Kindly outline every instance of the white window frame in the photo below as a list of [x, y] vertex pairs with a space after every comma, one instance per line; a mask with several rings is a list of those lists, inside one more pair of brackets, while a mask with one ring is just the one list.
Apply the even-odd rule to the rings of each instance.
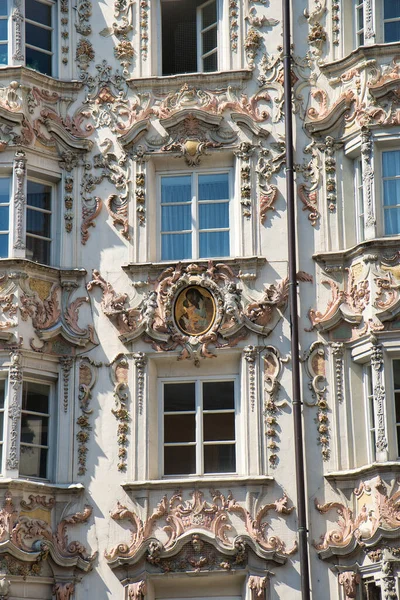
[[[25, 38], [25, 46], [38, 51], [44, 54], [52, 56], [51, 63], [52, 69], [52, 74], [47, 76], [55, 77], [57, 75], [56, 62], [56, 33], [55, 35], [56, 27], [56, 2], [53, 0], [34, 0], [40, 3], [47, 5], [51, 7], [51, 12], [52, 26], [50, 27], [41, 23], [37, 21], [33, 21], [29, 19], [25, 18], [25, 23], [32, 24], [39, 27], [51, 32], [51, 50], [50, 52], [44, 49], [36, 47], [30, 44], [28, 45]], [[27, 0], [23, 1], [27, 3]]]
[[5, 450], [7, 446], [7, 442], [6, 433], [7, 435], [6, 420], [8, 413], [7, 409], [8, 407], [8, 399], [7, 372], [3, 370], [0, 374], [0, 379], [4, 384], [4, 398], [3, 409], [0, 409], [0, 412], [3, 413], [3, 429], [0, 433], [1, 440], [0, 444], [2, 448], [0, 463], [0, 474], [1, 476], [4, 472], [5, 458], [6, 454]]
[[[162, 258], [162, 244], [161, 240], [162, 236], [161, 183], [162, 177], [187, 176], [191, 175], [192, 195], [191, 205], [192, 207], [192, 257], [180, 260], [206, 260], [209, 258], [215, 259], [231, 257], [235, 255], [234, 222], [233, 196], [234, 190], [233, 167], [224, 167], [226, 168], [206, 169], [194, 169], [179, 171], [161, 171], [157, 172], [157, 192], [158, 200], [157, 204], [158, 208], [157, 227], [157, 257], [160, 262], [172, 262], [179, 259], [166, 259]], [[199, 175], [215, 174], [221, 174], [228, 173], [229, 196], [228, 200], [229, 226], [229, 254], [225, 256], [205, 257], [199, 258], [199, 238], [198, 217], [198, 200], [196, 194], [198, 195], [198, 179]], [[224, 228], [209, 230], [211, 231], [227, 230]]]
[[365, 240], [365, 212], [364, 191], [363, 187], [362, 166], [362, 162], [361, 158], [354, 159], [354, 174], [355, 180], [354, 184], [355, 190], [355, 198], [356, 204], [355, 208], [356, 218], [356, 228], [357, 244]]
[[392, 371], [391, 375], [392, 379], [392, 384], [393, 404], [393, 413], [394, 415], [393, 422], [395, 430], [394, 433], [395, 439], [396, 455], [398, 460], [400, 457], [400, 418], [398, 422], [396, 419], [396, 393], [399, 393], [399, 415], [400, 417], [400, 388], [396, 389], [394, 379], [394, 361], [398, 361], [400, 364], [400, 357], [393, 356], [392, 361]]
[[[159, 398], [159, 439], [161, 442], [159, 445], [159, 464], [161, 467], [161, 478], [165, 479], [206, 477], [231, 478], [241, 474], [241, 464], [240, 460], [241, 452], [241, 446], [240, 442], [241, 438], [239, 403], [239, 380], [238, 375], [227, 375], [225, 376], [184, 377], [168, 378], [159, 378], [158, 382]], [[204, 473], [203, 447], [205, 445], [202, 434], [202, 416], [204, 412], [201, 405], [201, 387], [203, 383], [214, 382], [218, 383], [221, 382], [234, 382], [234, 404], [235, 426], [235, 461], [236, 471], [227, 473]], [[196, 420], [195, 424], [196, 434], [196, 473], [189, 474], [164, 475], [164, 410], [163, 393], [164, 385], [170, 383], [195, 383]], [[186, 445], [182, 442], [182, 446]]]
[[8, 230], [1, 230], [0, 235], [8, 235], [8, 248], [7, 257], [2, 257], [7, 259], [10, 255], [10, 246], [11, 240], [10, 242], [11, 232], [10, 224], [11, 216], [11, 206], [12, 184], [12, 173], [8, 174], [0, 174], [0, 179], [8, 179], [8, 203], [4, 202], [0, 202], [0, 207], [8, 206]]
[[[50, 241], [49, 266], [54, 264], [55, 260], [55, 234], [56, 230], [55, 221], [56, 221], [55, 206], [56, 185], [52, 182], [41, 179], [36, 176], [27, 175], [27, 186], [30, 181], [36, 183], [44, 185], [50, 188], [51, 199], [50, 200], [51, 210], [39, 209], [32, 207], [28, 204], [28, 192], [26, 195], [26, 226], [27, 224], [27, 209], [51, 215], [50, 219], [50, 238], [48, 238], [25, 232], [25, 238], [29, 237], [33, 238], [46, 240]], [[46, 263], [38, 263], [41, 264], [48, 264]]]
[[[221, 45], [219, 40], [220, 32], [219, 5], [218, 0], [208, 0], [196, 8], [196, 31], [197, 53], [197, 66], [198, 72], [216, 72], [219, 70], [220, 58], [220, 47]], [[203, 34], [215, 27], [217, 30], [217, 43], [216, 48], [206, 53], [203, 52]], [[202, 12], [205, 7], [214, 3], [216, 4], [216, 23], [202, 29]], [[204, 66], [203, 62], [205, 58], [216, 53], [217, 57], [217, 67], [215, 71], [204, 71]]]
[[381, 227], [382, 235], [386, 237], [391, 237], [395, 236], [400, 235], [400, 230], [396, 233], [387, 233], [385, 229], [385, 210], [391, 209], [398, 207], [400, 211], [400, 202], [396, 205], [388, 205], [387, 209], [385, 208], [384, 199], [384, 180], [400, 179], [400, 171], [398, 175], [384, 178], [383, 173], [383, 156], [385, 152], [398, 152], [400, 156], [400, 147], [388, 147], [386, 148], [382, 148], [379, 155], [379, 171], [380, 191], [380, 201], [379, 203], [381, 219]]
[[[400, 39], [390, 42], [385, 40], [385, 23], [400, 21], [400, 16], [395, 18], [388, 19], [384, 19], [384, 4], [385, 0], [377, 0], [374, 2], [371, 0], [372, 4], [372, 26], [375, 33], [368, 39], [365, 38], [367, 19], [368, 18], [366, 1], [353, 0], [352, 5], [353, 32], [354, 48], [377, 43], [388, 44], [400, 43]], [[363, 26], [359, 28], [359, 21], [358, 14], [361, 10], [363, 13]], [[360, 43], [359, 36], [363, 35], [363, 43]]]
[[[48, 386], [49, 390], [48, 404], [49, 406], [48, 420], [48, 436], [46, 477], [44, 478], [19, 474], [20, 478], [24, 479], [42, 481], [51, 481], [54, 468], [55, 445], [54, 440], [55, 436], [53, 431], [56, 418], [55, 385], [55, 383], [46, 379], [39, 379], [32, 377], [27, 372], [27, 376], [24, 375], [21, 387], [21, 416], [19, 432], [19, 441], [18, 445], [19, 449], [19, 457], [21, 454], [21, 437], [22, 415], [25, 411], [22, 410], [22, 402], [23, 384], [27, 382]], [[33, 413], [41, 415], [45, 413]], [[40, 447], [40, 445], [33, 445], [36, 447]]]
[[372, 367], [370, 363], [363, 364], [363, 380], [364, 400], [366, 424], [367, 442], [368, 459], [370, 463], [375, 462], [376, 458], [376, 424], [375, 409], [372, 374]]
[[[355, 43], [355, 48], [365, 45], [365, 5], [364, 0], [353, 0], [354, 29]], [[359, 26], [359, 17], [361, 11], [363, 16], [363, 21], [361, 29]], [[361, 35], [363, 40], [362, 44], [360, 43], [359, 38]]]

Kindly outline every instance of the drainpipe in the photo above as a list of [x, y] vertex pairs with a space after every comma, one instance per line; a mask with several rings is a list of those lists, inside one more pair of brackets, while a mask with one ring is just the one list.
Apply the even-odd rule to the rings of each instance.
[[300, 377], [299, 349], [299, 324], [297, 295], [296, 236], [296, 220], [294, 182], [293, 131], [292, 95], [291, 68], [291, 41], [290, 0], [282, 0], [283, 34], [284, 99], [286, 158], [286, 185], [288, 237], [289, 287], [289, 299], [291, 342], [293, 408], [297, 499], [298, 529], [301, 587], [301, 600], [310, 600], [310, 579], [308, 553], [305, 476], [303, 438], [302, 409]]

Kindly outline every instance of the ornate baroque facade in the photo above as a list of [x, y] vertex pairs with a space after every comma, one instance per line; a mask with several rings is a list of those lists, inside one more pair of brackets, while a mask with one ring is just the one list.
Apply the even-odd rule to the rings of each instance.
[[400, 598], [400, 189], [400, 6], [387, 0], [308, 0], [308, 5], [293, 1], [293, 55], [292, 70], [296, 172], [301, 356], [290, 357], [281, 6], [272, 0], [58, 0], [8, 0], [0, 6], [0, 597], [8, 600], [167, 599], [270, 600], [300, 598], [291, 381], [292, 360], [301, 361], [312, 598], [388, 600]]

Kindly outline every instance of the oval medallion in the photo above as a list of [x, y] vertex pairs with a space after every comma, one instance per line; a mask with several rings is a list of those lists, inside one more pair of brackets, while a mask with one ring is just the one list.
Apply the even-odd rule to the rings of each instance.
[[213, 325], [215, 318], [216, 310], [214, 298], [208, 290], [199, 286], [189, 286], [180, 292], [175, 303], [174, 313], [175, 321], [179, 329], [187, 335], [196, 336], [206, 333]]

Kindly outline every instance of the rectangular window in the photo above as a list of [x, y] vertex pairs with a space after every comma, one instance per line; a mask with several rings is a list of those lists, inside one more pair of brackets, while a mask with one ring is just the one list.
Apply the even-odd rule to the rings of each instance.
[[400, 40], [400, 0], [384, 0], [384, 16], [383, 20], [384, 26], [384, 42], [386, 43], [395, 42]]
[[8, 65], [8, 17], [7, 0], [1, 0], [0, 3], [0, 65]]
[[361, 159], [355, 160], [355, 177], [356, 199], [356, 208], [357, 230], [357, 242], [365, 241], [365, 217], [363, 185], [362, 172], [362, 163]]
[[27, 221], [26, 230], [26, 257], [36, 262], [44, 264], [50, 264], [51, 256], [51, 219], [52, 215], [51, 206], [52, 187], [48, 185], [29, 180], [27, 181], [27, 212], [26, 217]]
[[218, 70], [218, 33], [217, 0], [210, 0], [206, 3], [202, 0], [161, 0], [162, 42], [162, 75], [197, 72], [211, 72]]
[[11, 182], [10, 178], [4, 177], [0, 179], [0, 258], [4, 258], [8, 257], [9, 251], [9, 216], [10, 194], [10, 190]]
[[0, 473], [2, 470], [2, 463], [4, 451], [3, 452], [4, 442], [4, 426], [5, 404], [5, 392], [6, 382], [4, 379], [0, 379]]
[[163, 384], [163, 447], [164, 475], [197, 475], [223, 473], [234, 473], [236, 469], [235, 391], [235, 381], [212, 381], [199, 380], [191, 382], [169, 382]]
[[356, 46], [360, 46], [364, 45], [364, 0], [356, 0], [355, 5], [355, 18], [356, 28], [355, 26], [356, 32]]
[[49, 436], [50, 402], [50, 386], [46, 384], [24, 381], [22, 395], [21, 429], [20, 446], [20, 466], [19, 473], [23, 476], [44, 479], [48, 478]]
[[230, 256], [230, 229], [229, 200], [230, 196], [229, 173], [210, 173], [206, 174], [194, 173], [190, 175], [167, 175], [161, 177], [161, 260], [195, 259], [200, 258], [223, 257]]
[[400, 233], [400, 150], [382, 152], [383, 197], [384, 229], [385, 235], [395, 235]]
[[369, 364], [364, 366], [364, 391], [366, 402], [366, 411], [367, 425], [368, 437], [369, 457], [372, 463], [375, 461], [376, 453], [376, 427], [375, 420], [374, 399], [372, 377], [372, 368]]
[[53, 4], [36, 0], [25, 0], [25, 33], [26, 55], [26, 66], [48, 75], [52, 76], [53, 50]]
[[394, 391], [395, 409], [396, 429], [397, 453], [397, 457], [400, 457], [400, 360], [393, 360], [393, 369]]

